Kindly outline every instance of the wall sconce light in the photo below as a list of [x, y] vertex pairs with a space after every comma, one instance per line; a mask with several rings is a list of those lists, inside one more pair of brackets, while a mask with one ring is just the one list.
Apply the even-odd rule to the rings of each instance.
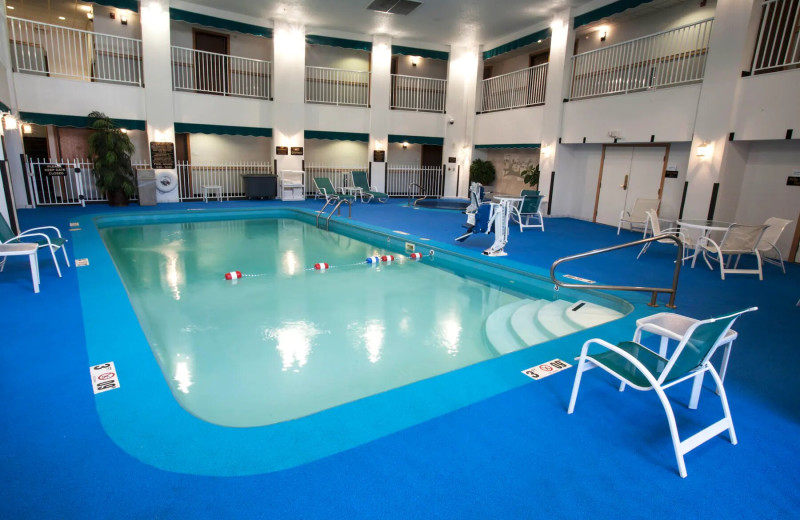
[[7, 130], [13, 130], [17, 128], [17, 120], [12, 116], [8, 115], [4, 117], [4, 128]]
[[403, 142], [402, 145], [403, 148], [406, 149], [408, 148], [409, 144], [408, 142]]
[[87, 12], [87, 17], [89, 20], [93, 20], [94, 16], [92, 12]]
[[600, 41], [603, 42], [606, 40], [607, 35], [607, 31], [603, 30], [604, 31], [600, 31]]
[[126, 134], [128, 133], [128, 130], [125, 128], [121, 128], [120, 131], [121, 133]]
[[419, 56], [412, 56], [411, 58], [411, 62], [412, 66], [416, 67], [419, 64], [420, 58]]
[[127, 16], [122, 14], [120, 20], [122, 25], [127, 25], [128, 21]]
[[22, 129], [23, 127], [23, 133], [26, 134], [31, 134], [32, 132], [32, 128], [31, 124], [23, 124]]
[[711, 147], [708, 143], [704, 142], [698, 146], [696, 154], [699, 157], [705, 158], [710, 156], [711, 154]]
[[540, 154], [543, 157], [549, 157], [552, 153], [552, 148], [550, 145], [546, 145], [541, 147]]
[[382, 141], [376, 140], [374, 145], [374, 149], [379, 151], [383, 149]]

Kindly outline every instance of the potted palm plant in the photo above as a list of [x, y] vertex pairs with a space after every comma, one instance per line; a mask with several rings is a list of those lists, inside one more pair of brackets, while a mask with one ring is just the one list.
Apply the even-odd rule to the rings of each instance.
[[470, 182], [477, 182], [485, 186], [492, 184], [494, 182], [496, 175], [495, 167], [491, 161], [479, 159], [475, 159], [470, 166]]
[[93, 164], [93, 173], [97, 187], [107, 195], [110, 206], [123, 206], [128, 204], [129, 198], [135, 194], [135, 177], [131, 162], [131, 157], [135, 148], [127, 134], [122, 132], [110, 118], [101, 112], [94, 111], [89, 114], [91, 123], [90, 128], [95, 131], [89, 136], [88, 142], [90, 158]]
[[534, 165], [530, 165], [519, 173], [526, 184], [534, 188], [538, 188], [540, 177], [540, 168], [538, 164]]

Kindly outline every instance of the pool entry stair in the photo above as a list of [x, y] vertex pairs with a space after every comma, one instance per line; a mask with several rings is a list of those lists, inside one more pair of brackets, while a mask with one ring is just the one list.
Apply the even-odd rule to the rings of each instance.
[[608, 308], [583, 301], [574, 302], [523, 299], [496, 309], [487, 319], [485, 325], [486, 335], [490, 343], [500, 355], [518, 350], [620, 318], [624, 315]]

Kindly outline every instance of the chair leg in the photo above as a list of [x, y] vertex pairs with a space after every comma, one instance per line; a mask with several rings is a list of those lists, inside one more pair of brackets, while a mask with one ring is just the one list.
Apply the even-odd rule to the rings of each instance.
[[59, 277], [62, 277], [59, 265], [57, 259], [55, 255], [55, 251], [53, 249], [48, 247], [50, 251]]
[[725, 419], [727, 423], [731, 444], [736, 445], [738, 442], [731, 416], [727, 398], [721, 379], [714, 368], [710, 365], [709, 371], [717, 386], [717, 392], [719, 395], [723, 409]]
[[67, 268], [68, 267], [70, 267], [70, 264], [68, 256], [66, 250], [65, 246], [62, 245], [61, 247], [65, 260]]
[[756, 248], [755, 253], [758, 269], [759, 280], [763, 280], [763, 271], [762, 269], [763, 263], [759, 252]]
[[667, 397], [664, 392], [660, 387], [655, 387], [654, 389], [660, 400], [667, 416], [671, 437], [680, 475], [682, 478], [686, 478], [687, 472], [684, 460], [682, 447], [677, 428], [676, 420], [670, 404]]
[[637, 261], [641, 255], [646, 252], [647, 249], [649, 248], [650, 242], [649, 242], [645, 244], [644, 245], [643, 247], [637, 256]]
[[588, 351], [588, 347], [584, 346], [576, 368], [576, 373], [567, 413], [572, 415], [574, 409], [581, 380], [582, 374], [585, 371], [593, 367], [587, 367], [586, 355]]

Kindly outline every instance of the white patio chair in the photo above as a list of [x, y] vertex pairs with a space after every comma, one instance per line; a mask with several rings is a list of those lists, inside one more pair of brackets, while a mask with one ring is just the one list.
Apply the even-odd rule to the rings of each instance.
[[[646, 211], [647, 219], [646, 228], [651, 229], [654, 237], [671, 235], [676, 236], [681, 240], [684, 248], [681, 260], [682, 264], [694, 255], [688, 251], [695, 249], [696, 245], [691, 237], [687, 235], [677, 228], [661, 229], [659, 218], [655, 210], [651, 209]], [[643, 247], [637, 256], [637, 260], [645, 252], [653, 242], [647, 242]], [[657, 241], [660, 243], [668, 243], [673, 245], [677, 245], [673, 240], [666, 238]]]
[[[774, 217], [770, 217], [764, 222], [767, 227], [758, 244], [757, 249], [760, 253], [761, 261], [773, 264], [779, 266], [785, 275], [785, 267], [783, 263], [782, 253], [776, 246], [778, 240], [783, 230], [793, 221]], [[734, 267], [738, 266], [738, 259]]]
[[[712, 261], [717, 262], [720, 267], [721, 279], [725, 280], [725, 273], [750, 274], [758, 274], [759, 280], [763, 280], [761, 255], [757, 247], [767, 227], [766, 225], [751, 225], [731, 224], [725, 234], [722, 240], [718, 243], [705, 235], [698, 240], [697, 246], [703, 253], [703, 257], [709, 268], [713, 270]], [[757, 268], [753, 269], [738, 269], [738, 257], [744, 254], [751, 254], [756, 256]], [[737, 256], [736, 266], [730, 269], [729, 264], [733, 255]], [[693, 268], [696, 261], [696, 255], [692, 263]]]
[[651, 209], [657, 212], [660, 205], [660, 199], [641, 199], [637, 199], [633, 207], [630, 211], [623, 210], [620, 215], [617, 232], [618, 236], [623, 223], [627, 223], [631, 232], [636, 227], [641, 227], [646, 233], [647, 211]]

